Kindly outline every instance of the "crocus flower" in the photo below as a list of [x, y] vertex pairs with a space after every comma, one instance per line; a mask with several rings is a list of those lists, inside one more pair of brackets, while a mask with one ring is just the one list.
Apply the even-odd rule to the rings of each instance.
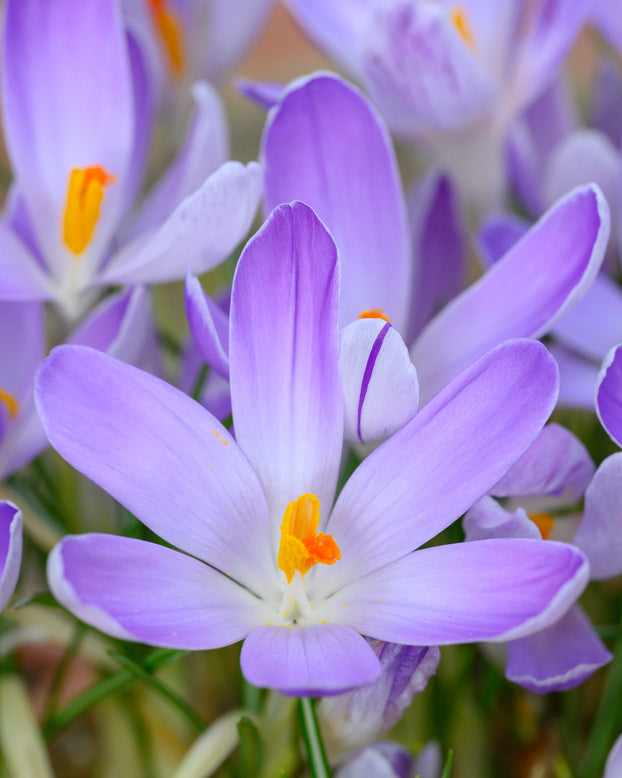
[[395, 133], [424, 141], [464, 191], [484, 211], [502, 200], [504, 185], [504, 146], [514, 118], [550, 83], [586, 19], [591, 2], [559, 2], [508, 0], [502, 3], [466, 0], [458, 5], [440, 0], [373, 0], [363, 3], [352, 0], [336, 3], [325, 0], [288, 0], [288, 5], [303, 28], [323, 48], [362, 83]]
[[22, 513], [13, 503], [6, 501], [0, 501], [0, 611], [4, 608], [13, 592], [17, 582], [21, 562], [22, 548]]
[[336, 778], [357, 778], [363, 775], [368, 778], [440, 778], [442, 766], [440, 749], [437, 742], [430, 742], [425, 745], [414, 758], [410, 751], [397, 743], [386, 741], [381, 741], [364, 749], [354, 756], [336, 772]]
[[620, 735], [609, 753], [605, 767], [603, 778], [618, 778], [622, 773], [622, 735]]
[[[151, 220], [142, 215], [141, 230], [128, 231], [122, 223], [140, 182], [149, 133], [150, 91], [140, 47], [126, 34], [117, 0], [57, 0], [10, 0], [6, 3], [3, 36], [2, 84], [3, 116], [7, 148], [16, 178], [7, 223], [0, 224], [0, 298], [26, 300], [56, 300], [71, 317], [80, 313], [93, 295], [93, 288], [101, 285], [161, 282], [184, 276], [189, 266], [199, 273], [220, 262], [247, 232], [260, 197], [260, 172], [256, 163], [246, 166], [231, 162], [209, 169], [214, 160], [210, 155], [197, 166], [197, 158], [183, 150], [149, 202]], [[206, 135], [205, 124], [213, 119], [215, 98], [206, 84], [195, 89], [199, 108], [189, 136]], [[127, 239], [121, 246], [121, 226]]]
[[571, 546], [502, 539], [417, 550], [489, 490], [532, 441], [555, 404], [557, 377], [554, 363], [542, 345], [528, 340], [505, 343], [468, 368], [397, 433], [366, 458], [347, 483], [332, 509], [343, 444], [343, 411], [338, 360], [339, 271], [336, 244], [310, 208], [298, 202], [278, 208], [242, 253], [233, 282], [229, 340], [230, 377], [235, 438], [203, 407], [161, 380], [91, 349], [67, 346], [56, 349], [39, 371], [37, 393], [40, 416], [52, 445], [68, 460], [178, 550], [130, 538], [94, 534], [65, 538], [49, 556], [49, 583], [56, 597], [80, 618], [118, 638], [187, 649], [208, 649], [242, 640], [241, 669], [250, 683], [301, 696], [341, 693], [377, 679], [381, 670], [380, 660], [364, 637], [410, 645], [433, 645], [486, 639], [506, 641], [537, 630], [560, 616], [583, 588], [588, 572], [584, 556]]
[[[419, 378], [421, 398], [428, 399], [468, 364], [504, 340], [513, 337], [541, 337], [561, 321], [586, 294], [603, 260], [610, 228], [608, 206], [597, 186], [578, 187], [556, 203], [516, 246], [512, 247], [498, 264], [426, 321], [416, 309], [425, 308], [431, 298], [441, 302], [454, 290], [461, 273], [461, 232], [454, 204], [447, 188], [426, 186], [418, 202], [424, 206], [410, 209], [414, 224], [412, 245], [407, 232], [406, 209], [393, 153], [383, 122], [367, 100], [344, 80], [324, 73], [292, 82], [269, 114], [262, 142], [262, 160], [265, 171], [265, 202], [267, 209], [298, 198], [310, 205], [331, 231], [343, 260], [342, 324], [347, 324], [364, 312], [375, 311], [388, 318], [407, 343]], [[447, 272], [424, 270], [422, 264], [442, 263], [447, 250], [453, 261]]]
[[[592, 579], [600, 580], [619, 575], [622, 571], [622, 454], [615, 454], [604, 461], [595, 473], [593, 463], [580, 441], [562, 427], [552, 424], [545, 428], [533, 444], [490, 492], [496, 498], [505, 498], [504, 508], [491, 496], [483, 498], [467, 514], [464, 521], [467, 540], [500, 537], [560, 538], [572, 542], [584, 551], [589, 560]], [[575, 605], [555, 623], [536, 633], [508, 643], [506, 677], [534, 692], [562, 691], [577, 686], [612, 658], [581, 608]], [[582, 516], [554, 516], [557, 512], [574, 506], [585, 494], [585, 508]]]

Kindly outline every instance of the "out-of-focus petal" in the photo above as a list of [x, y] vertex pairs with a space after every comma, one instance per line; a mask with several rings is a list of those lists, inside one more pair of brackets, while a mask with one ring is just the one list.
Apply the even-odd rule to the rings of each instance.
[[230, 382], [236, 438], [261, 480], [271, 513], [275, 538], [286, 506], [304, 493], [313, 493], [319, 498], [321, 515], [326, 518], [333, 501], [343, 442], [343, 399], [338, 363], [338, 306], [339, 270], [335, 243], [312, 210], [301, 202], [278, 207], [246, 247], [238, 264], [232, 290], [230, 342]]
[[229, 316], [221, 309], [204, 293], [200, 283], [196, 277], [189, 274], [186, 278], [185, 287], [185, 308], [190, 328], [200, 352], [206, 363], [221, 376], [225, 379], [229, 379]]
[[345, 402], [344, 433], [347, 440], [366, 443], [383, 439], [392, 434], [414, 416], [418, 407], [419, 392], [416, 371], [410, 360], [408, 349], [395, 329], [382, 319], [371, 318], [357, 320], [343, 329], [341, 337], [340, 364]]
[[579, 356], [561, 346], [553, 346], [550, 350], [558, 365], [560, 378], [560, 389], [558, 401], [560, 406], [581, 408], [594, 412], [594, 394], [599, 368], [596, 363]]
[[477, 243], [481, 260], [485, 268], [490, 268], [495, 262], [503, 257], [529, 230], [529, 223], [520, 217], [510, 213], [499, 213], [491, 216], [484, 221], [477, 234]]
[[324, 606], [327, 617], [339, 614], [341, 623], [348, 624], [368, 635], [383, 640], [418, 645], [436, 645], [486, 640], [505, 642], [539, 630], [559, 619], [585, 588], [589, 575], [589, 565], [581, 552], [569, 544], [521, 539], [493, 539], [435, 547], [414, 552], [369, 574], [337, 592]]
[[622, 571], [622, 452], [610, 456], [601, 464], [585, 494], [585, 507], [583, 520], [576, 534], [573, 542], [584, 552], [590, 563], [592, 578], [598, 580], [620, 575]]
[[485, 496], [474, 505], [466, 514], [463, 520], [463, 526], [466, 541], [473, 541], [497, 538], [523, 538], [536, 540], [541, 539], [541, 534], [534, 522], [530, 519], [524, 509], [520, 507], [511, 512], [500, 505], [496, 500], [489, 496]]
[[608, 351], [622, 341], [622, 291], [616, 283], [603, 274], [599, 274], [585, 296], [570, 313], [555, 326], [554, 334], [561, 343], [581, 355], [599, 362], [604, 358]]
[[413, 761], [411, 753], [401, 745], [387, 741], [381, 741], [364, 749], [356, 754], [341, 767], [335, 774], [336, 778], [359, 778], [363, 776], [367, 778], [410, 778], [411, 775], [415, 775], [419, 778], [428, 778], [417, 770], [415, 774], [410, 771]]
[[591, 21], [616, 49], [622, 50], [622, 20], [619, 3], [614, 0], [596, 0], [592, 3], [591, 12]]
[[54, 297], [54, 291], [49, 278], [35, 258], [17, 236], [13, 234], [7, 225], [0, 221], [0, 299], [21, 301], [36, 300], [47, 300]]
[[462, 369], [498, 343], [517, 337], [539, 337], [546, 333], [579, 302], [591, 285], [603, 260], [609, 234], [609, 213], [607, 205], [598, 187], [590, 186], [577, 189], [570, 193], [553, 208], [500, 260], [485, 275], [448, 305], [428, 325], [417, 340], [411, 353], [419, 375], [422, 397], [429, 398]]
[[299, 200], [311, 206], [332, 234], [340, 254], [342, 273], [341, 321], [346, 325], [368, 309], [381, 310], [400, 333], [404, 330], [410, 293], [410, 251], [406, 212], [397, 165], [389, 136], [382, 121], [365, 97], [337, 76], [319, 74], [294, 82], [279, 105], [270, 114], [262, 143], [265, 172], [265, 206], [268, 212], [280, 203]]
[[237, 91], [260, 107], [268, 110], [280, 102], [286, 89], [286, 85], [281, 82], [272, 82], [264, 81], [260, 82], [243, 78], [236, 78], [235, 84]]
[[3, 116], [9, 156], [42, 250], [51, 266], [60, 269], [70, 256], [62, 240], [62, 223], [71, 169], [98, 165], [119, 179], [106, 193], [90, 250], [96, 255], [107, 242], [121, 215], [134, 134], [134, 114], [131, 77], [125, 32], [117, 3], [106, 0], [76, 3], [71, 0], [11, 0], [6, 5], [2, 70]]
[[432, 3], [413, 3], [406, 0], [397, 0], [378, 7], [372, 22], [368, 27], [363, 49], [361, 65], [368, 89], [392, 130], [405, 135], [422, 132], [449, 131], [469, 125], [489, 110], [495, 97], [495, 85], [475, 52], [466, 42], [451, 21], [448, 11]]
[[15, 588], [18, 579], [21, 562], [22, 548], [22, 515], [20, 510], [12, 503], [5, 501], [0, 501], [0, 611], [5, 607]]
[[414, 277], [413, 282], [414, 293], [411, 303], [411, 318], [406, 337], [407, 342], [411, 343], [434, 314], [461, 291], [465, 283], [467, 250], [466, 237], [459, 210], [458, 198], [449, 177], [437, 171], [432, 171], [410, 192], [407, 203], [413, 250]]
[[603, 777], [604, 778], [618, 778], [622, 773], [622, 735], [620, 735], [615, 742], [608, 756]]
[[261, 170], [258, 164], [252, 162], [245, 166], [237, 162], [227, 162], [205, 181], [200, 188], [181, 202], [160, 228], [147, 235], [140, 236], [126, 245], [99, 276], [97, 284], [159, 283], [183, 278], [188, 271], [198, 274], [205, 272], [220, 263], [245, 236], [253, 220], [261, 194]]
[[154, 645], [183, 649], [204, 649], [220, 647], [238, 641], [265, 619], [263, 602], [223, 574], [191, 557], [168, 548], [136, 539], [99, 534], [88, 534], [79, 536], [67, 536], [52, 552], [48, 560], [48, 580], [54, 596], [78, 618], [115, 637]]
[[612, 656], [600, 639], [580, 607], [574, 606], [554, 624], [533, 634], [508, 643], [507, 661], [505, 674], [508, 679], [536, 693], [543, 694], [553, 691], [564, 691], [578, 685], [611, 660]]
[[595, 469], [594, 464], [586, 448], [578, 438], [562, 426], [553, 423], [545, 426], [534, 442], [491, 490], [491, 494], [498, 497], [538, 495], [564, 496], [571, 505], [581, 499], [592, 478]]
[[595, 388], [595, 402], [597, 414], [607, 433], [618, 446], [622, 447], [622, 346], [618, 345], [607, 353], [597, 377]]
[[508, 468], [534, 440], [554, 406], [557, 389], [556, 365], [544, 347], [535, 341], [516, 341], [503, 344], [463, 372], [406, 425], [365, 459], [347, 482], [338, 499], [327, 529], [340, 547], [342, 557], [339, 563], [321, 571], [326, 593], [404, 555], [437, 535], [491, 489]]
[[63, 346], [55, 349], [39, 370], [37, 385], [37, 407], [50, 442], [67, 461], [125, 505], [130, 511], [160, 536], [257, 591], [269, 584], [273, 566], [267, 510], [261, 488], [249, 464], [228, 431], [204, 409], [180, 391], [153, 376], [95, 350], [79, 346]]
[[[593, 95], [590, 125], [604, 133], [615, 146], [619, 147], [622, 140], [622, 115], [620, 108], [622, 101], [622, 75], [619, 64], [612, 60], [605, 60], [598, 64], [593, 87]], [[609, 0], [605, 0], [601, 5], [609, 5]]]
[[206, 82], [197, 82], [192, 89], [195, 107], [186, 138], [175, 158], [164, 175], [145, 199], [135, 219], [131, 222], [128, 232], [123, 236], [125, 240], [135, 238], [157, 228], [164, 223], [183, 200], [199, 190], [207, 178], [226, 162], [229, 152], [227, 121], [221, 99], [215, 89]]
[[284, 694], [295, 696], [324, 696], [342, 693], [374, 681], [381, 673], [381, 665], [373, 650], [364, 638], [351, 628], [338, 624], [318, 624], [314, 625], [288, 627], [280, 626], [266, 626], [253, 630], [246, 639], [242, 648], [241, 659], [242, 672], [247, 680], [255, 686], [273, 688]]

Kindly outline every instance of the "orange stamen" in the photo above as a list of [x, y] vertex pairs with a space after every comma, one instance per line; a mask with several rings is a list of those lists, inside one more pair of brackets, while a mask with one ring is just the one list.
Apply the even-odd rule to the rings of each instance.
[[290, 503], [285, 510], [281, 526], [281, 536], [277, 560], [278, 567], [285, 573], [288, 583], [292, 581], [297, 569], [303, 577], [312, 566], [318, 563], [331, 565], [341, 558], [340, 550], [331, 535], [317, 532], [319, 524], [319, 499], [315, 495], [307, 493]]
[[63, 238], [66, 245], [74, 254], [79, 255], [85, 250], [92, 238], [99, 218], [101, 206], [104, 196], [104, 187], [116, 181], [116, 177], [110, 174], [100, 166], [82, 168], [74, 168], [70, 171], [63, 225]]
[[362, 311], [359, 315], [358, 319], [374, 318], [378, 318], [383, 320], [390, 324], [392, 324], [390, 320], [384, 313], [381, 309], [369, 309]]
[[19, 412], [19, 403], [14, 395], [5, 390], [0, 387], [0, 401], [6, 406], [10, 419], [15, 419]]
[[468, 15], [466, 9], [462, 6], [454, 6], [449, 12], [451, 22], [467, 46], [472, 49], [476, 49], [476, 42], [474, 33], [469, 21]]
[[545, 540], [549, 539], [554, 527], [555, 520], [551, 514], [543, 513], [535, 513], [528, 516], [535, 523], [539, 530], [543, 539]]
[[179, 17], [176, 11], [168, 6], [167, 0], [149, 0], [154, 21], [167, 56], [170, 70], [175, 78], [182, 78], [185, 68], [185, 61], [183, 31]]

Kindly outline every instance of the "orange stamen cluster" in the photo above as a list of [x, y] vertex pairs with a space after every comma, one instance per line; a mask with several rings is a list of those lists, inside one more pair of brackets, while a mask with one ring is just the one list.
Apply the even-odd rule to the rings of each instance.
[[104, 187], [117, 180], [115, 176], [111, 175], [100, 166], [82, 168], [73, 168], [70, 173], [63, 224], [63, 238], [66, 245], [74, 254], [79, 255], [84, 251], [92, 239], [99, 217], [104, 195]]
[[168, 5], [167, 0], [149, 0], [153, 19], [168, 59], [169, 68], [174, 77], [182, 78], [185, 67], [185, 61], [183, 31], [178, 14]]
[[19, 404], [17, 400], [14, 395], [4, 389], [0, 388], [0, 402], [6, 406], [10, 419], [15, 419], [19, 412]]
[[382, 309], [369, 309], [362, 311], [359, 315], [358, 319], [375, 318], [381, 319], [390, 324], [391, 322], [389, 318], [385, 315]]
[[303, 577], [312, 566], [319, 563], [332, 565], [341, 558], [340, 550], [331, 535], [317, 532], [319, 524], [319, 499], [313, 494], [304, 494], [286, 507], [281, 526], [281, 536], [277, 560], [278, 567], [285, 573], [288, 583], [292, 581], [297, 569]]
[[535, 513], [528, 516], [537, 526], [544, 540], [549, 539], [554, 527], [554, 518], [551, 514], [545, 513]]
[[466, 9], [462, 6], [454, 6], [449, 13], [451, 22], [467, 46], [472, 49], [476, 49], [476, 42], [472, 27], [471, 27]]

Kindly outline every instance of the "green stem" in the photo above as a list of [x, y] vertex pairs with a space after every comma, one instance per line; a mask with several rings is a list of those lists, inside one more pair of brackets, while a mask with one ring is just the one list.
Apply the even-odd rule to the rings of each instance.
[[81, 642], [86, 632], [86, 627], [81, 622], [77, 622], [75, 627], [73, 636], [65, 650], [58, 665], [50, 686], [46, 701], [43, 718], [48, 719], [57, 708], [62, 686], [67, 672], [75, 659]]
[[207, 364], [203, 363], [197, 376], [192, 388], [191, 397], [196, 401], [200, 401], [201, 396], [207, 379], [209, 368]]
[[583, 778], [597, 778], [601, 776], [607, 755], [622, 725], [622, 706], [620, 702], [622, 698], [622, 638], [619, 638], [615, 645], [613, 662], [609, 665], [607, 677], [589, 739], [581, 765], [579, 775]]
[[262, 692], [259, 688], [251, 684], [243, 678], [242, 683], [242, 707], [246, 710], [256, 714], [261, 711]]
[[[137, 675], [128, 669], [124, 669], [100, 682], [72, 700], [67, 706], [57, 713], [51, 715], [43, 725], [43, 731], [47, 740], [51, 741], [77, 718], [102, 700], [118, 692], [127, 688], [137, 681]], [[184, 656], [186, 652], [169, 649], [157, 649], [147, 656], [144, 662], [144, 667], [153, 672], [159, 667], [172, 662]]]
[[312, 778], [331, 778], [331, 772], [328, 764], [314, 707], [314, 701], [309, 698], [300, 698], [298, 701], [298, 710], [300, 726], [307, 755], [308, 765]]

